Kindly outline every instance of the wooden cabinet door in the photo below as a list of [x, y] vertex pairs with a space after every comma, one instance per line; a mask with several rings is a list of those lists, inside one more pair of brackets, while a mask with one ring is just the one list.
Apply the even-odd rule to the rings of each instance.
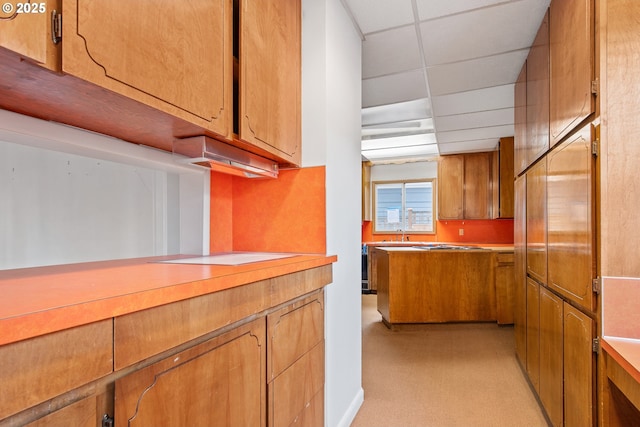
[[515, 83], [514, 94], [514, 175], [517, 176], [523, 172], [528, 167], [527, 154], [527, 67], [527, 63], [525, 62]]
[[232, 108], [232, 17], [231, 0], [191, 0], [184, 2], [161, 0], [150, 3], [141, 1], [113, 2], [78, 0], [64, 0], [62, 68], [65, 72], [210, 130], [224, 137], [231, 138]]
[[559, 427], [563, 425], [563, 300], [541, 285], [540, 291], [540, 375], [539, 396], [553, 426]]
[[490, 189], [491, 179], [491, 153], [479, 153], [475, 154], [464, 155], [464, 219], [491, 219], [491, 193]]
[[70, 426], [79, 427], [95, 427], [98, 423], [100, 418], [102, 418], [102, 414], [98, 415], [97, 412], [96, 398], [93, 396], [81, 400], [69, 405], [33, 422], [27, 424], [23, 427], [66, 427]]
[[464, 199], [464, 180], [465, 176], [464, 171], [465, 167], [464, 156], [460, 155], [452, 155], [448, 156], [442, 156], [438, 161], [438, 219], [463, 219]]
[[551, 145], [555, 145], [574, 128], [595, 111], [595, 100], [592, 94], [592, 84], [594, 72], [594, 29], [595, 25], [594, 14], [594, 0], [553, 0], [550, 6], [549, 17], [550, 63], [550, 127]]
[[537, 392], [539, 392], [540, 380], [540, 285], [533, 279], [527, 277], [526, 282], [526, 370], [532, 385]]
[[496, 315], [498, 324], [514, 324], [514, 317], [515, 282], [514, 263], [514, 253], [498, 253], [496, 256], [495, 284], [496, 288]]
[[262, 318], [130, 374], [116, 381], [115, 388], [115, 426], [204, 426], [208, 425], [225, 426], [255, 426], [264, 427], [266, 423], [266, 361], [265, 322]]
[[549, 137], [549, 17], [547, 12], [542, 22], [527, 58], [526, 107], [526, 124], [527, 130], [526, 153], [526, 163], [528, 167], [548, 151], [550, 146]]
[[[60, 44], [54, 44], [52, 37], [52, 15], [53, 11], [61, 12], [61, 0], [41, 0], [37, 2], [4, 2], [2, 4], [11, 6], [11, 10], [6, 12], [4, 6], [0, 12], [0, 46], [17, 53], [52, 70], [59, 71], [60, 67]], [[34, 9], [38, 13], [32, 13]]]
[[546, 193], [546, 159], [542, 159], [527, 172], [526, 191], [526, 223], [527, 273], [542, 283], [546, 283], [547, 279], [547, 216], [546, 202], [547, 198]]
[[564, 307], [564, 332], [563, 336], [564, 348], [564, 405], [565, 417], [564, 421], [566, 426], [594, 426], [595, 419], [594, 414], [594, 389], [595, 367], [595, 355], [592, 350], [595, 333], [594, 322], [591, 318], [565, 302]]
[[514, 236], [514, 326], [516, 353], [522, 366], [526, 367], [527, 343], [526, 338], [527, 316], [527, 289], [526, 266], [526, 175], [518, 177], [515, 181]]
[[241, 139], [266, 150], [291, 163], [299, 165], [301, 158], [301, 0], [240, 0], [240, 39], [239, 125], [239, 135]]
[[587, 125], [548, 154], [547, 192], [548, 232], [548, 286], [588, 310], [595, 311], [595, 298], [591, 288], [595, 270], [595, 220], [595, 187], [593, 175], [595, 167], [595, 160], [591, 148], [591, 125]]
[[[506, 137], [500, 139], [499, 146], [499, 166], [496, 173], [493, 177], [493, 183], [497, 182], [498, 186], [499, 201], [496, 207], [494, 203], [493, 212], [493, 218], [513, 218], [514, 214], [514, 137]], [[496, 171], [495, 164], [493, 170]], [[494, 188], [494, 194], [497, 192]]]

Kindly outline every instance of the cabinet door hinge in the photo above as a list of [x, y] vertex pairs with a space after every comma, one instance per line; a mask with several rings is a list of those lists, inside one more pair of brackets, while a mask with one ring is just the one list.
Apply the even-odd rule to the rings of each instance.
[[592, 143], [592, 148], [591, 146], [592, 151], [592, 155], [596, 156], [596, 158], [599, 154], [599, 147], [600, 143], [599, 139], [595, 139]]
[[54, 44], [58, 44], [62, 38], [62, 15], [55, 10], [53, 10], [51, 16], [51, 30], [52, 40]]
[[602, 281], [601, 277], [597, 277], [592, 280], [592, 291], [597, 294], [600, 294]]
[[102, 420], [101, 427], [114, 427], [114, 419], [107, 414], [104, 414]]
[[592, 95], [597, 96], [599, 91], [599, 79], [597, 78], [594, 80], [592, 80], [591, 85], [591, 91]]
[[593, 339], [592, 344], [592, 351], [595, 353], [599, 354], [600, 352], [600, 339], [601, 338], [597, 337]]

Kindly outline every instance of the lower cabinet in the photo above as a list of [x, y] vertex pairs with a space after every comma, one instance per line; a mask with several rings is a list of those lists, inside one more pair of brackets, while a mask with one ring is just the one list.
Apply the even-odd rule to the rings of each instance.
[[115, 386], [115, 426], [196, 426], [201, 425], [261, 427], [265, 425], [265, 384], [265, 323], [263, 318], [250, 323], [144, 368], [117, 380]]
[[593, 319], [544, 286], [528, 277], [527, 282], [527, 348], [526, 369], [530, 382], [537, 393], [551, 423], [554, 427], [578, 427], [595, 425], [594, 389], [596, 356], [593, 350], [593, 343], [595, 327]]
[[514, 259], [514, 252], [508, 253], [496, 253], [495, 276], [496, 298], [496, 312], [498, 324], [514, 324], [515, 284]]

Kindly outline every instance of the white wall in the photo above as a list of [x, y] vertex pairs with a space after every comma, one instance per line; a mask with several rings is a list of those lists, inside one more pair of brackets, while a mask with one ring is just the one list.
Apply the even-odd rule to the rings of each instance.
[[387, 181], [400, 180], [427, 179], [436, 178], [437, 174], [437, 161], [429, 161], [427, 162], [418, 162], [399, 164], [391, 164], [373, 165], [371, 168], [371, 181]]
[[360, 252], [361, 230], [361, 157], [360, 152], [361, 106], [361, 41], [339, 0], [303, 0], [303, 162], [305, 166], [326, 164], [327, 224], [327, 253], [338, 255], [338, 262], [333, 265], [333, 283], [326, 288], [325, 322], [326, 344], [325, 425], [332, 427], [350, 425], [363, 400], [361, 359], [361, 261]]
[[208, 201], [209, 175], [207, 171], [175, 164], [170, 154], [146, 148], [108, 137], [6, 111], [0, 110], [0, 270], [113, 259], [184, 253], [200, 254], [208, 250]]

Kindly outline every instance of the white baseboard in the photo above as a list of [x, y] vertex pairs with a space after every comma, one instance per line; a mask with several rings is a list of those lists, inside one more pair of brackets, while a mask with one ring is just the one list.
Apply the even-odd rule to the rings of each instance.
[[[342, 417], [336, 427], [349, 427], [355, 418], [355, 417], [363, 403], [364, 399], [364, 391], [361, 387], [358, 392], [355, 396], [351, 403]], [[334, 427], [332, 426], [326, 426], [329, 427]]]

